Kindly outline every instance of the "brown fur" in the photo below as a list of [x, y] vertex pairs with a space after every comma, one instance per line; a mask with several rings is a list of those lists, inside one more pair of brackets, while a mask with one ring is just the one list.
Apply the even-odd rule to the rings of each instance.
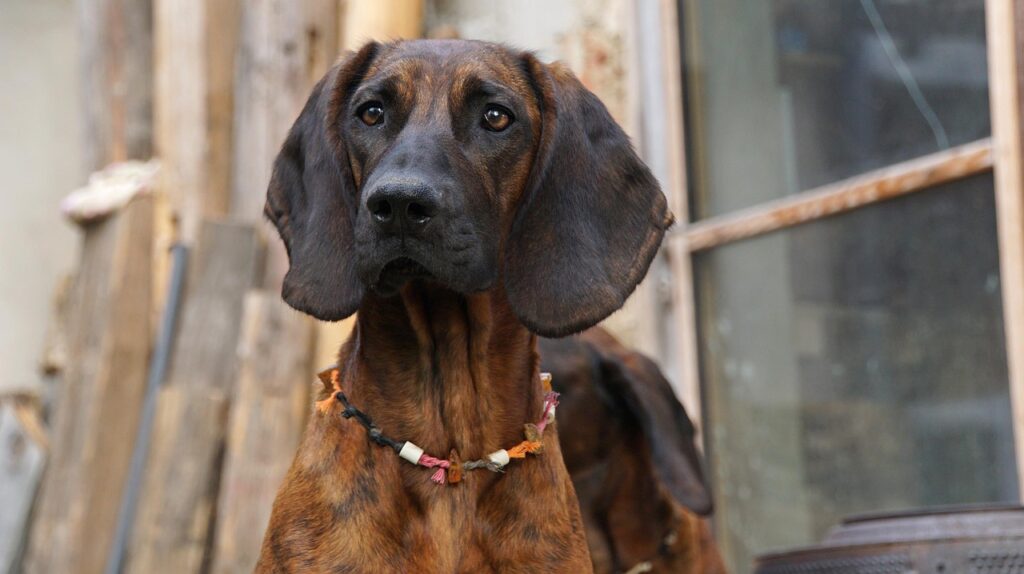
[[[545, 571], [580, 572], [587, 558], [582, 525], [571, 485], [561, 460], [556, 431], [545, 434], [545, 454], [511, 465], [502, 476], [483, 471], [468, 472], [458, 485], [439, 486], [427, 480], [429, 472], [400, 460], [390, 451], [371, 445], [362, 426], [342, 420], [336, 410], [314, 414], [294, 464], [277, 499], [258, 570], [265, 572], [528, 572]], [[537, 418], [542, 401], [533, 336], [517, 323], [499, 293], [472, 296], [466, 305], [456, 296], [422, 287], [406, 286], [400, 298], [366, 301], [359, 315], [356, 333], [342, 350], [340, 363], [345, 392], [391, 436], [412, 438], [428, 452], [440, 454], [454, 448], [462, 458], [478, 458], [521, 441], [523, 423]], [[408, 338], [395, 338], [392, 333], [411, 333]]]
[[[595, 573], [624, 572], [642, 562], [650, 562], [654, 571], [687, 574], [725, 574], [725, 568], [704, 516], [711, 511], [710, 497], [704, 483], [692, 425], [675, 419], [687, 419], [682, 406], [672, 396], [668, 381], [644, 357], [625, 348], [603, 330], [593, 328], [582, 336], [561, 340], [541, 340], [542, 369], [552, 372], [554, 387], [563, 394], [559, 411], [564, 459], [579, 498]], [[652, 455], [652, 443], [677, 434], [682, 440], [669, 444], [687, 464], [657, 471]], [[672, 419], [647, 409], [643, 400], [633, 400], [638, 394], [649, 394], [654, 401], [673, 402]], [[680, 483], [681, 488], [666, 489], [666, 480]], [[678, 500], [672, 493], [682, 493]]]
[[[671, 217], [657, 184], [599, 101], [562, 68], [541, 64], [531, 55], [483, 42], [413, 41], [369, 45], [343, 59], [316, 87], [276, 160], [265, 212], [278, 229], [291, 257], [282, 295], [291, 306], [324, 320], [337, 320], [359, 311], [355, 333], [338, 355], [341, 385], [349, 399], [392, 438], [413, 441], [432, 455], [476, 459], [522, 441], [524, 423], [537, 421], [543, 401], [535, 334], [563, 334], [587, 328], [619, 307], [645, 273]], [[572, 484], [561, 457], [556, 424], [544, 434], [544, 453], [510, 464], [502, 475], [479, 470], [464, 473], [457, 485], [435, 486], [426, 471], [371, 443], [361, 425], [339, 417], [339, 404], [313, 414], [294, 462], [275, 502], [257, 572], [583, 572], [591, 569], [584, 529]], [[396, 198], [399, 191], [431, 203], [428, 221], [383, 223], [369, 199]], [[516, 119], [502, 134], [488, 131], [479, 124], [484, 105], [505, 105]], [[359, 110], [371, 103], [385, 109], [378, 124], [362, 122]], [[414, 268], [393, 265], [411, 259]]]

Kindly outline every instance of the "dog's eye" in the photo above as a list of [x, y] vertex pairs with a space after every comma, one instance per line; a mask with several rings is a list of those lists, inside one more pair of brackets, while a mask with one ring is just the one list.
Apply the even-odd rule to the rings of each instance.
[[483, 116], [483, 127], [488, 130], [498, 132], [503, 131], [509, 127], [514, 120], [510, 111], [503, 107], [495, 105], [489, 105], [485, 110]]
[[360, 107], [357, 113], [362, 122], [368, 126], [373, 126], [379, 123], [383, 117], [384, 111], [381, 102], [370, 102]]

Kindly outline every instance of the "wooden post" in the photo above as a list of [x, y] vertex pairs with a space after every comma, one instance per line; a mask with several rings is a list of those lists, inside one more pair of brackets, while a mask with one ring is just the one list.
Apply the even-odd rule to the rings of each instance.
[[86, 228], [78, 274], [70, 296], [67, 332], [68, 363], [59, 387], [52, 427], [52, 448], [32, 529], [26, 564], [26, 572], [102, 572], [117, 518], [121, 491], [133, 446], [151, 342], [152, 254], [154, 198], [146, 196], [135, 198], [126, 208]]
[[81, 0], [76, 4], [79, 25], [81, 78], [82, 92], [79, 100], [83, 115], [84, 131], [83, 151], [86, 173], [100, 169], [109, 163], [131, 159], [148, 160], [152, 154], [152, 8], [149, 0]]
[[348, 50], [356, 49], [369, 40], [385, 41], [421, 37], [423, 30], [424, 0], [348, 0], [345, 4], [345, 10], [342, 16], [342, 46]]
[[[252, 223], [263, 223], [263, 208], [273, 160], [314, 85], [333, 64], [337, 50], [337, 5], [335, 0], [252, 0], [242, 5], [240, 41], [236, 65], [234, 150], [233, 175], [230, 213], [234, 220]], [[268, 289], [279, 290], [287, 265], [287, 258], [282, 245], [268, 223], [263, 231], [275, 238], [269, 242], [266, 284]]]
[[17, 419], [18, 399], [0, 399], [0, 499], [4, 504], [4, 510], [0, 515], [0, 572], [20, 572], [19, 560], [22, 550], [23, 530], [33, 502], [33, 496], [45, 463], [45, 451], [40, 441], [32, 437], [32, 432]]
[[[653, 113], [644, 114], [644, 156], [661, 182], [668, 198], [669, 206], [677, 221], [665, 240], [665, 247], [670, 273], [672, 312], [667, 346], [672, 347], [661, 356], [666, 362], [675, 392], [700, 433], [702, 426], [700, 390], [698, 371], [697, 332], [692, 261], [683, 236], [675, 230], [686, 230], [690, 221], [686, 164], [684, 121], [679, 39], [679, 20], [676, 1], [668, 0], [636, 4], [636, 20], [640, 30], [647, 31], [638, 34], [641, 54], [644, 108]], [[702, 445], [699, 436], [696, 444]]]
[[163, 186], [179, 219], [181, 236], [185, 241], [194, 241], [202, 218], [221, 216], [228, 214], [232, 107], [232, 91], [235, 45], [237, 36], [238, 0], [155, 0], [155, 59], [156, 84], [155, 103], [155, 140], [157, 155], [161, 158]]
[[125, 572], [158, 573], [198, 572], [206, 561], [216, 500], [228, 405], [238, 377], [234, 359], [240, 328], [243, 299], [260, 273], [262, 251], [258, 235], [251, 226], [206, 222], [201, 227], [195, 253], [190, 265], [180, 328], [168, 377], [158, 399], [153, 436]]
[[1024, 156], [1022, 110], [1024, 91], [1021, 64], [1024, 51], [1024, 4], [1007, 0], [986, 0], [990, 103], [1000, 264], [1000, 269], [1012, 415], [1019, 485], [1024, 498]]
[[213, 570], [215, 574], [250, 573], [256, 564], [275, 495], [293, 459], [307, 415], [311, 409], [310, 390], [314, 380], [311, 362], [315, 332], [314, 322], [285, 305], [277, 292], [253, 291], [246, 298], [239, 352], [238, 388], [232, 401], [224, 468], [221, 480], [214, 549]]

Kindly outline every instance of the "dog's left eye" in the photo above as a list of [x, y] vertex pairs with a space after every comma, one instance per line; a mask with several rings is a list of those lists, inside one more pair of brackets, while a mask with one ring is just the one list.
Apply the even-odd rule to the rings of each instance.
[[513, 117], [510, 111], [503, 107], [491, 104], [485, 110], [483, 116], [483, 127], [491, 131], [499, 132], [503, 131], [509, 127], [513, 121]]
[[357, 113], [358, 117], [368, 126], [373, 126], [380, 122], [384, 114], [383, 106], [378, 102], [370, 102], [362, 106], [361, 106]]

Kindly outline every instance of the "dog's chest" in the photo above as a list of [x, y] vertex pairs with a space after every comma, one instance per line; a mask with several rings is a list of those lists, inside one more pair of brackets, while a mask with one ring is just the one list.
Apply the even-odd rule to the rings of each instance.
[[561, 484], [554, 489], [542, 487], [538, 482], [545, 473], [543, 459], [535, 459], [533, 467], [517, 467], [498, 477], [470, 476], [458, 485], [434, 485], [417, 468], [405, 468], [378, 461], [356, 468], [348, 467], [344, 481], [330, 480], [311, 471], [301, 480], [290, 481], [282, 492], [284, 499], [303, 503], [289, 502], [287, 512], [276, 514], [266, 545], [274, 556], [264, 564], [275, 563], [280, 571], [341, 572], [492, 572], [581, 571], [579, 565], [589, 568], [589, 557], [579, 551], [583, 528], [576, 517], [553, 509], [565, 508], [560, 500]]

